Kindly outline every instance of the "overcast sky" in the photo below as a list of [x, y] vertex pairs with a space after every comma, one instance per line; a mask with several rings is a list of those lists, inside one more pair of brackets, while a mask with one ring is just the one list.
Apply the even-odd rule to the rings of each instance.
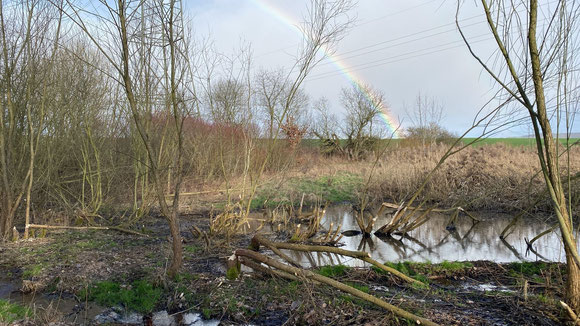
[[[432, 0], [359, 0], [352, 13], [357, 18], [355, 24], [337, 47], [336, 55], [352, 74], [361, 80], [384, 92], [392, 115], [400, 121], [403, 127], [409, 126], [410, 122], [407, 113], [412, 107], [418, 92], [434, 97], [444, 105], [444, 127], [458, 135], [470, 126], [477, 110], [493, 96], [491, 81], [465, 47], [455, 26], [456, 1]], [[190, 3], [188, 9], [193, 19], [195, 32], [198, 37], [210, 35], [217, 49], [230, 54], [244, 41], [251, 44], [254, 55], [254, 68], [291, 67], [301, 36], [295, 25], [301, 21], [309, 0], [203, 0]], [[311, 74], [303, 87], [313, 99], [323, 96], [331, 100], [332, 110], [338, 113], [342, 110], [338, 99], [341, 88], [350, 86], [350, 80], [331, 62], [325, 59]], [[482, 9], [471, 3], [460, 11], [460, 20], [466, 31], [484, 57], [489, 56], [494, 47], [481, 14]], [[528, 133], [525, 127], [504, 132], [499, 136], [522, 136]]]

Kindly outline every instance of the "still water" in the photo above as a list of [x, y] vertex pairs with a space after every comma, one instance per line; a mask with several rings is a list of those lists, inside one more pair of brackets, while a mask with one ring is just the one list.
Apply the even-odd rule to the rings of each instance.
[[[498, 237], [510, 222], [513, 216], [504, 214], [470, 212], [482, 221], [474, 224], [470, 218], [461, 214], [455, 223], [456, 230], [452, 231], [445, 230], [450, 216], [433, 212], [429, 221], [410, 233], [407, 238], [396, 235], [386, 238], [379, 238], [372, 234], [370, 238], [365, 238], [361, 235], [341, 238], [340, 242], [344, 244], [343, 249], [367, 251], [372, 257], [380, 262], [390, 261], [395, 262], [406, 261], [421, 262], [464, 261], [487, 260], [501, 263], [525, 261], [566, 261], [558, 230], [544, 236], [532, 244], [535, 252], [527, 251], [526, 239], [532, 239], [538, 234], [550, 228], [553, 225], [534, 219], [521, 219], [504, 242]], [[324, 253], [307, 254], [295, 252], [287, 252], [305, 265], [316, 266], [340, 263], [353, 266], [364, 266], [363, 262], [357, 260]], [[327, 230], [331, 222], [335, 225], [342, 224], [342, 231], [358, 230], [350, 205], [329, 207], [321, 225]], [[390, 221], [390, 216], [383, 215], [376, 220], [374, 231]]]

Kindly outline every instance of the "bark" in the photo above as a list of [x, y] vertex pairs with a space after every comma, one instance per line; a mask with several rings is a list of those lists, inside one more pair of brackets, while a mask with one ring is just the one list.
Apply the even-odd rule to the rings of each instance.
[[544, 142], [544, 150], [542, 150], [541, 142], [537, 141], [538, 153], [540, 161], [545, 160], [543, 167], [543, 174], [550, 193], [554, 210], [558, 218], [562, 237], [566, 254], [568, 277], [566, 291], [566, 297], [570, 307], [575, 311], [580, 311], [580, 273], [577, 248], [573, 233], [572, 225], [566, 203], [566, 199], [559, 173], [558, 160], [558, 156], [556, 152], [556, 144], [554, 140], [546, 106], [545, 89], [544, 90], [541, 61], [536, 38], [537, 16], [538, 4], [537, 0], [530, 0], [529, 14], [530, 18], [528, 40], [534, 86], [536, 101], [537, 117], [531, 115], [532, 121], [536, 117], [541, 129]]
[[[171, 263], [168, 269], [168, 274], [171, 278], [176, 275], [182, 263], [182, 242], [179, 229], [178, 214], [176, 209], [170, 210], [166, 202], [164, 192], [159, 173], [159, 169], [155, 159], [154, 150], [147, 133], [140, 113], [133, 89], [133, 84], [129, 70], [129, 46], [125, 6], [124, 1], [118, 0], [119, 29], [121, 41], [122, 68], [120, 72], [123, 80], [123, 84], [133, 119], [135, 123], [136, 127], [145, 147], [152, 174], [154, 187], [161, 211], [169, 225], [172, 238], [172, 246], [173, 254]], [[179, 191], [176, 191], [174, 198], [174, 209], [179, 200]], [[172, 103], [175, 104], [175, 90], [172, 84]]]

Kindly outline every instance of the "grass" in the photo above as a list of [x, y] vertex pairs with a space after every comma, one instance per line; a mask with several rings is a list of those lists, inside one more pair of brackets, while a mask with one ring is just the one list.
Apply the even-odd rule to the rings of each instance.
[[455, 262], [445, 261], [441, 262], [441, 263], [434, 265], [434, 271], [448, 271], [452, 272], [470, 268], [473, 267], [473, 264], [469, 262], [461, 262], [453, 261]]
[[192, 245], [185, 245], [183, 248], [184, 252], [187, 253], [194, 254], [200, 252], [201, 248], [202, 249], [200, 246]]
[[29, 266], [23, 271], [22, 276], [23, 279], [29, 279], [36, 276], [40, 275], [44, 267], [44, 264], [35, 264]]
[[517, 262], [507, 265], [510, 270], [510, 276], [517, 276], [520, 274], [527, 276], [541, 275], [541, 273], [544, 269], [549, 268], [547, 264], [543, 262]]
[[[299, 177], [291, 178], [279, 186], [275, 184], [268, 184], [261, 188], [252, 203], [252, 209], [258, 209], [264, 207], [275, 207], [281, 204], [299, 205], [302, 194], [313, 194], [325, 201], [332, 203], [352, 202], [357, 199], [357, 190], [360, 189], [363, 183], [363, 178], [356, 173], [340, 172], [333, 175], [325, 175], [313, 178], [307, 177]], [[306, 198], [306, 204], [315, 204], [310, 202]]]
[[118, 282], [109, 281], [97, 282], [86, 291], [81, 291], [81, 297], [86, 297], [90, 300], [94, 301], [104, 306], [108, 306], [123, 305], [126, 309], [136, 311], [142, 313], [151, 313], [161, 298], [163, 292], [162, 289], [154, 287], [152, 284], [144, 280], [136, 280], [129, 286], [121, 286]]
[[[405, 261], [407, 262], [400, 262], [396, 263], [390, 262], [385, 262], [384, 265], [392, 268], [408, 276], [427, 284], [429, 283], [429, 279], [424, 274], [444, 274], [451, 273], [466, 269], [473, 267], [473, 264], [469, 262], [445, 261], [438, 264], [426, 263], [418, 263]], [[376, 267], [371, 267], [374, 271], [380, 274], [386, 274], [386, 272]]]
[[0, 299], [0, 324], [10, 324], [18, 320], [21, 320], [32, 315], [30, 309], [21, 305], [15, 304], [3, 299]]
[[369, 293], [369, 287], [365, 285], [362, 285], [357, 283], [349, 282], [344, 283], [360, 291], [365, 293]]

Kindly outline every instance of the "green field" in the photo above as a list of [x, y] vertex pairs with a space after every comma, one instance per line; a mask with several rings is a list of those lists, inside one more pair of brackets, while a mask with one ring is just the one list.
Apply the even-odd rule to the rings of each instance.
[[[473, 144], [473, 146], [480, 146], [501, 143], [508, 145], [515, 146], [535, 146], [535, 138], [486, 138], [480, 140]], [[321, 141], [317, 139], [302, 139], [302, 146], [306, 148], [315, 148], [320, 146]], [[392, 139], [390, 141], [392, 145], [399, 144], [404, 144], [405, 139]], [[578, 142], [580, 142], [580, 138], [570, 138], [569, 142], [572, 144]], [[472, 141], [476, 138], [464, 138], [462, 142], [467, 143]], [[566, 144], [566, 139], [561, 138], [560, 141], [562, 144]]]
[[[492, 144], [501, 143], [513, 146], [535, 146], [535, 138], [488, 138], [477, 141], [473, 146], [479, 146]], [[572, 138], [569, 140], [571, 145], [572, 144], [579, 141], [580, 138]], [[464, 138], [464, 143], [466, 143], [474, 140], [476, 138]], [[566, 139], [560, 139], [561, 144], [566, 144]]]

